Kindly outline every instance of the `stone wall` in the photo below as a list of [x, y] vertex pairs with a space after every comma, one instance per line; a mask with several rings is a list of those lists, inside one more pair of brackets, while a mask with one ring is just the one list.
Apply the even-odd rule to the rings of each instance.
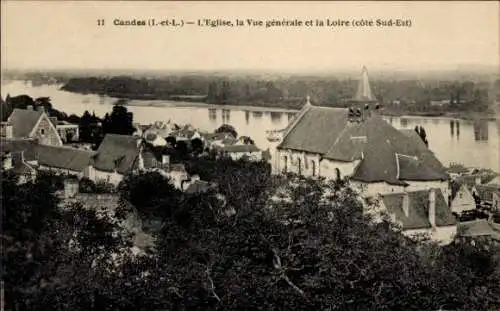
[[46, 115], [42, 115], [42, 117], [40, 121], [34, 130], [32, 137], [38, 139], [39, 143], [41, 144], [57, 146], [62, 146], [63, 144], [59, 135], [56, 129]]

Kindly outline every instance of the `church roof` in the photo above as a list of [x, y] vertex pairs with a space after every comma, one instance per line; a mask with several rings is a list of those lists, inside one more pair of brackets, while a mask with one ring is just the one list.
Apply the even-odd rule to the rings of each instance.
[[448, 176], [443, 166], [435, 156], [423, 143], [419, 137], [409, 133], [404, 133], [394, 128], [375, 113], [361, 121], [348, 121], [348, 109], [321, 107], [306, 105], [297, 118], [285, 132], [284, 138], [278, 149], [284, 150], [288, 149], [319, 154], [324, 158], [336, 161], [351, 162], [361, 160], [351, 179], [369, 182], [380, 182], [384, 181], [393, 184], [405, 184], [405, 180], [421, 181], [436, 180], [446, 180]]
[[372, 92], [369, 80], [367, 68], [364, 66], [362, 70], [361, 77], [358, 83], [357, 91], [355, 96], [353, 99], [354, 101], [363, 102], [374, 102], [377, 100], [376, 99]]
[[339, 108], [331, 108], [308, 105], [304, 110], [300, 112], [297, 118], [285, 132], [284, 139], [278, 147], [280, 149], [290, 149], [315, 153], [325, 154], [338, 138], [339, 134], [345, 126], [347, 122], [347, 109]]

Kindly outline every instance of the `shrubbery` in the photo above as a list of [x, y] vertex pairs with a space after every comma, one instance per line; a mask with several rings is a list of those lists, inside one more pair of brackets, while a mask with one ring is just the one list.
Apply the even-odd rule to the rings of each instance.
[[[486, 241], [458, 241], [443, 248], [423, 239], [409, 239], [388, 221], [375, 222], [365, 213], [355, 193], [340, 182], [304, 179], [292, 175], [276, 178], [270, 175], [265, 164], [207, 160], [190, 165], [205, 179], [217, 182], [220, 189], [197, 195], [186, 196], [175, 190], [163, 176], [155, 173], [146, 173], [126, 178], [119, 188], [120, 195], [135, 205], [137, 210], [146, 217], [159, 217], [165, 225], [157, 235], [156, 250], [145, 257], [134, 258], [127, 255], [125, 250], [131, 239], [122, 233], [115, 237], [107, 233], [118, 231], [112, 219], [102, 219], [76, 206], [68, 212], [57, 211], [57, 200], [47, 182], [41, 180], [18, 187], [7, 176], [3, 176], [2, 196], [6, 211], [3, 215], [3, 238], [6, 251], [3, 255], [6, 309], [25, 310], [171, 310], [436, 310], [444, 306], [457, 310], [492, 310], [500, 308], [500, 268], [499, 247]], [[119, 250], [126, 255], [116, 267], [106, 260]], [[237, 213], [227, 214], [228, 205]]]

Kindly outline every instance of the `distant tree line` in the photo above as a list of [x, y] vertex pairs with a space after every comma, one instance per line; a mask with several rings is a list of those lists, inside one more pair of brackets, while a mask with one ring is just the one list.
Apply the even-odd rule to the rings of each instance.
[[[304, 103], [305, 96], [309, 95], [315, 104], [326, 106], [348, 107], [350, 98], [354, 96], [358, 81], [349, 79], [344, 80], [328, 77], [310, 77], [298, 76], [269, 78], [188, 75], [184, 76], [169, 76], [158, 78], [134, 78], [126, 76], [120, 76], [108, 78], [92, 77], [72, 78], [64, 85], [63, 89], [71, 92], [101, 94], [122, 98], [137, 99], [159, 99], [204, 101], [211, 104], [250, 105], [290, 108], [299, 109]], [[379, 101], [388, 110], [396, 112], [401, 111], [439, 114], [445, 111], [463, 111], [484, 112], [493, 98], [489, 98], [489, 90], [497, 85], [485, 82], [432, 81], [408, 80], [397, 81], [381, 80], [372, 80], [372, 91]], [[449, 100], [450, 104], [443, 107], [431, 105], [430, 101]]]

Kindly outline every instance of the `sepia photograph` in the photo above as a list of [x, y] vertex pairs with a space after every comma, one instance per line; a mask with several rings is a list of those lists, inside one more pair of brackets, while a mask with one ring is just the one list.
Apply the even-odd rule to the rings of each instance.
[[500, 310], [500, 2], [494, 1], [34, 1], [1, 0], [1, 178], [1, 310], [110, 311], [342, 310], [479, 311]]

